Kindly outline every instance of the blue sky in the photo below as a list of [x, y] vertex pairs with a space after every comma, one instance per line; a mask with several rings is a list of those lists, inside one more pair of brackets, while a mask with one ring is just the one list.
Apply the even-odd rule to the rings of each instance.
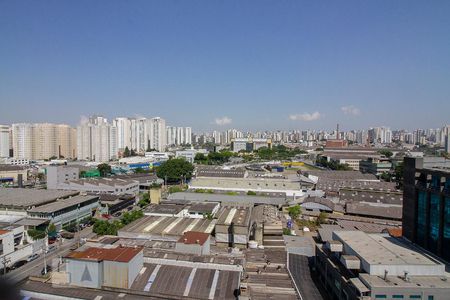
[[395, 128], [434, 128], [450, 122], [450, 1], [263, 1], [172, 1], [168, 0], [118, 1], [40, 1], [0, 0], [0, 123], [24, 122], [62, 122], [76, 125], [82, 116], [99, 113], [111, 118], [117, 116], [163, 116], [170, 125], [192, 126], [194, 131], [233, 128], [253, 130], [266, 129], [332, 129], [338, 121], [343, 129], [363, 128], [385, 125]]

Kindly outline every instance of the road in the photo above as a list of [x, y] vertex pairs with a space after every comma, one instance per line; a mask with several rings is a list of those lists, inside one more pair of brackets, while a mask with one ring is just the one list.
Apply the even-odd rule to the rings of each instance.
[[[17, 269], [13, 270], [4, 276], [5, 279], [10, 280], [13, 284], [21, 282], [29, 276], [34, 276], [41, 275], [41, 271], [44, 267], [44, 256], [42, 253], [37, 259], [22, 266]], [[88, 227], [79, 232], [79, 237], [70, 240], [66, 240], [62, 245], [58, 245], [57, 249], [45, 255], [47, 265], [52, 265], [53, 268], [56, 269], [58, 264], [59, 258], [67, 255], [71, 251], [70, 249], [73, 245], [78, 243], [81, 238], [86, 238], [91, 237], [95, 234], [92, 233], [92, 227]]]

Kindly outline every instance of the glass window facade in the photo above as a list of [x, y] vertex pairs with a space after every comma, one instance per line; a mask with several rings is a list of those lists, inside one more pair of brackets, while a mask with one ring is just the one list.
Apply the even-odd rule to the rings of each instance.
[[418, 194], [418, 201], [417, 222], [417, 242], [418, 244], [423, 246], [425, 245], [426, 231], [426, 215], [427, 199], [427, 195], [426, 191], [419, 191]]
[[440, 225], [440, 195], [439, 195], [432, 193], [430, 197], [430, 231], [428, 237], [428, 246], [429, 250], [435, 253], [437, 253], [438, 249], [439, 229]]
[[445, 199], [444, 205], [444, 209], [443, 240], [442, 246], [443, 252], [443, 256], [445, 260], [450, 261], [450, 196], [446, 196]]

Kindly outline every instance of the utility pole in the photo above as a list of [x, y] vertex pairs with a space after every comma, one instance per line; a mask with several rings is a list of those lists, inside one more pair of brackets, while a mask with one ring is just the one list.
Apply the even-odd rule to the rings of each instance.
[[8, 259], [5, 254], [2, 258], [2, 262], [4, 267], [4, 275], [6, 274], [7, 270], [7, 263], [8, 265], [11, 261], [11, 258], [8, 257]]

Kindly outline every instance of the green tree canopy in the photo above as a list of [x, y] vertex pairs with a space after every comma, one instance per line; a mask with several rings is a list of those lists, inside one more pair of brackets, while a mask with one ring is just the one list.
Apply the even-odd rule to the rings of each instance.
[[301, 213], [301, 209], [300, 205], [296, 204], [298, 205], [292, 206], [287, 209], [288, 211], [289, 216], [294, 220], [298, 218], [298, 217]]
[[127, 145], [124, 150], [123, 156], [125, 157], [129, 157], [131, 154], [129, 149]]
[[109, 175], [107, 174], [111, 174], [112, 170], [110, 165], [106, 163], [102, 163], [97, 166], [98, 171], [99, 171], [101, 176], [103, 177]]
[[385, 157], [389, 158], [393, 156], [393, 152], [389, 150], [385, 149], [379, 151], [380, 154], [385, 156]]
[[167, 179], [167, 182], [172, 183], [180, 182], [183, 178], [190, 179], [194, 170], [194, 166], [183, 158], [174, 158], [176, 159], [171, 159], [161, 164], [157, 171], [157, 176], [162, 179]]

